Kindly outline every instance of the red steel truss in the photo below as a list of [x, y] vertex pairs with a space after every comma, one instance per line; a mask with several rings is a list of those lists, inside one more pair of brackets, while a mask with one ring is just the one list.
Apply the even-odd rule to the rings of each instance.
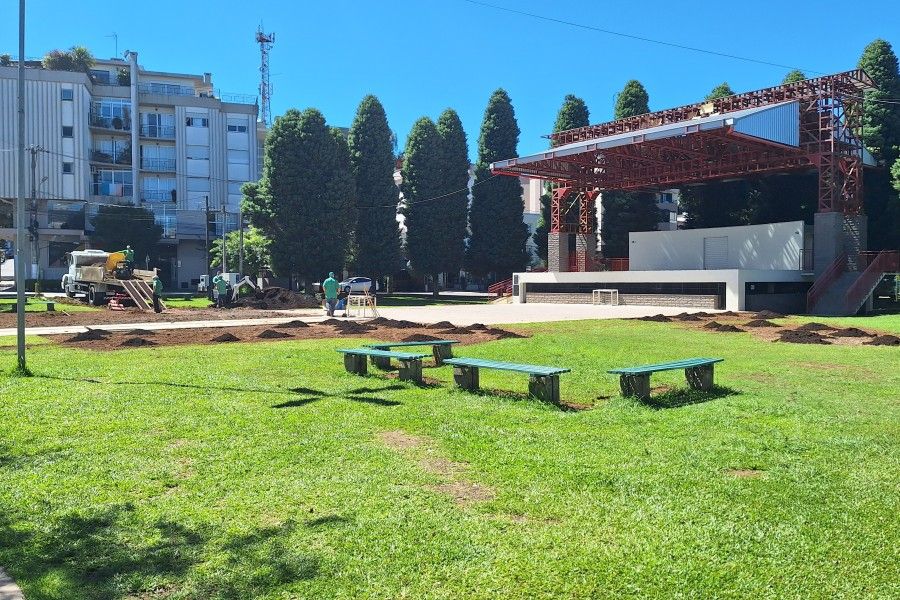
[[[863, 93], [874, 85], [864, 71], [859, 69], [807, 80], [557, 133], [550, 136], [553, 147], [631, 132], [636, 133], [629, 145], [604, 149], [587, 143], [581, 153], [557, 157], [551, 148], [542, 159], [518, 165], [514, 159], [495, 173], [544, 179], [558, 184], [552, 195], [551, 232], [572, 231], [572, 225], [566, 225], [564, 217], [571, 205], [565, 202], [573, 191], [578, 191], [579, 213], [578, 232], [592, 233], [590, 213], [599, 190], [630, 190], [662, 188], [768, 173], [815, 169], [819, 172], [818, 211], [856, 214], [862, 211], [862, 139]], [[646, 141], [639, 131], [652, 127], [688, 121], [694, 118], [787, 102], [796, 100], [800, 106], [799, 147], [787, 146], [739, 134], [730, 127], [704, 131], [688, 125], [685, 136]]]

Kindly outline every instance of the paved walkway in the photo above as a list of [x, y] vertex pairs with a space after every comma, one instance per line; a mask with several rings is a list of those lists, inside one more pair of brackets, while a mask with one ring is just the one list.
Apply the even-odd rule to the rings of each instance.
[[0, 567], [0, 600], [24, 600], [24, 596], [21, 591], [21, 590], [9, 576]]
[[[487, 325], [575, 320], [633, 318], [658, 314], [672, 315], [684, 312], [698, 312], [700, 309], [668, 308], [629, 305], [625, 306], [604, 306], [561, 304], [472, 304], [468, 305], [448, 305], [413, 307], [386, 307], [378, 309], [381, 315], [393, 319], [402, 319], [427, 324], [445, 320], [461, 326], [482, 323]], [[286, 317], [250, 319], [231, 319], [169, 322], [165, 321], [61, 326], [27, 328], [26, 333], [30, 335], [72, 335], [92, 329], [101, 329], [111, 331], [126, 331], [134, 329], [156, 330], [274, 325], [296, 319], [311, 323], [325, 321], [325, 316], [309, 316], [308, 312], [279, 311], [284, 313]], [[11, 336], [16, 334], [15, 328], [0, 329], [0, 336]]]

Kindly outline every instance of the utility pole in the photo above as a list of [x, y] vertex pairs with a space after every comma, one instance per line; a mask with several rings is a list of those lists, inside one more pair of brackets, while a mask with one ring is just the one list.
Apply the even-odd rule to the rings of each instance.
[[244, 234], [243, 219], [242, 210], [243, 209], [239, 208], [238, 216], [239, 234], [239, 268], [238, 270], [240, 275], [244, 275]]
[[206, 285], [207, 287], [207, 295], [212, 299], [212, 290], [210, 262], [210, 246], [209, 227], [210, 221], [209, 198], [207, 194], [205, 197], [205, 254], [206, 268], [205, 268], [207, 279]]
[[221, 208], [222, 220], [222, 244], [221, 248], [222, 258], [222, 274], [228, 272], [227, 266], [226, 245], [227, 219], [226, 206], [223, 201]]
[[22, 374], [27, 373], [25, 349], [25, 271], [22, 257], [24, 248], [25, 230], [25, 200], [24, 196], [25, 174], [25, 103], [24, 98], [25, 80], [24, 71], [25, 49], [25, 0], [19, 0], [19, 35], [17, 97], [18, 137], [17, 141], [18, 149], [17, 205], [16, 209], [17, 225], [15, 268], [17, 299], [17, 347], [18, 369]]
[[27, 149], [31, 156], [31, 215], [29, 227], [28, 227], [32, 244], [32, 270], [31, 275], [33, 279], [38, 280], [39, 252], [38, 229], [37, 204], [36, 163], [37, 154], [45, 149], [38, 145], [30, 145]]

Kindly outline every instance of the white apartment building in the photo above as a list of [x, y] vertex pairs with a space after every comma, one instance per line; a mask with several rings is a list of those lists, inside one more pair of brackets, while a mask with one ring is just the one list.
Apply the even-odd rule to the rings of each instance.
[[[257, 124], [258, 107], [255, 96], [223, 95], [214, 89], [209, 72], [199, 75], [151, 71], [137, 66], [137, 55], [132, 53], [129, 60], [98, 60], [90, 74], [45, 70], [37, 62], [26, 64], [26, 145], [41, 146], [35, 157], [35, 202], [29, 201], [29, 224], [36, 225], [37, 238], [32, 240], [23, 256], [30, 279], [58, 280], [66, 269], [65, 253], [77, 248], [90, 247], [91, 220], [103, 204], [130, 204], [151, 210], [164, 231], [156, 264], [168, 289], [190, 290], [206, 271], [205, 257], [207, 228], [211, 239], [237, 227], [242, 183], [259, 179], [265, 130]], [[0, 239], [15, 239], [13, 217], [16, 195], [16, 93], [17, 69], [14, 64], [0, 70]], [[30, 165], [25, 197], [31, 194]], [[207, 203], [211, 215], [207, 224]]]

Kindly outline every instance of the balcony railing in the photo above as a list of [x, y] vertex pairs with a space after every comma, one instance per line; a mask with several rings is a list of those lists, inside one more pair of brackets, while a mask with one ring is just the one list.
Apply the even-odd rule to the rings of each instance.
[[174, 172], [176, 169], [176, 163], [175, 159], [161, 158], [142, 158], [141, 163], [141, 168], [146, 171], [163, 172]]
[[196, 91], [191, 87], [174, 84], [150, 83], [139, 83], [138, 88], [140, 93], [175, 96], [197, 96]]
[[106, 196], [131, 198], [133, 191], [133, 185], [131, 184], [99, 182], [92, 182], [92, 194], [96, 196]]
[[151, 125], [142, 125], [140, 129], [140, 135], [143, 137], [158, 139], [175, 139], [175, 126]]
[[117, 116], [109, 117], [99, 115], [92, 111], [89, 115], [89, 122], [91, 127], [103, 128], [113, 130], [130, 131], [131, 127], [131, 123], [130, 116], [126, 115], [121, 117]]
[[158, 202], [162, 201], [175, 202], [176, 200], [176, 190], [161, 190], [141, 189], [141, 198], [143, 201]]
[[131, 150], [129, 146], [111, 151], [103, 149], [91, 149], [91, 161], [108, 164], [131, 165]]

